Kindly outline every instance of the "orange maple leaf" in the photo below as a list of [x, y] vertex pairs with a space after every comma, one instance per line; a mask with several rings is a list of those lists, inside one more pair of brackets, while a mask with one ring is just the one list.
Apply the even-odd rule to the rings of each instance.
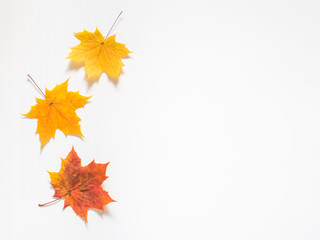
[[52, 138], [54, 138], [57, 129], [61, 130], [66, 136], [71, 134], [76, 135], [83, 137], [80, 127], [79, 122], [81, 119], [77, 116], [75, 111], [79, 108], [84, 106], [87, 102], [90, 97], [86, 97], [79, 94], [79, 91], [75, 92], [67, 91], [68, 80], [51, 90], [46, 89], [44, 95], [45, 99], [36, 98], [37, 104], [33, 106], [29, 112], [23, 115], [29, 118], [33, 118], [38, 119], [36, 134], [38, 132], [41, 143], [41, 148]]
[[[55, 193], [53, 197], [58, 198], [52, 202], [65, 198], [64, 207], [71, 206], [75, 213], [87, 221], [87, 214], [89, 209], [92, 208], [98, 209], [103, 211], [105, 206], [111, 202], [115, 202], [103, 188], [101, 185], [108, 177], [105, 176], [107, 167], [109, 163], [103, 164], [98, 164], [93, 161], [85, 167], [81, 167], [81, 160], [78, 156], [73, 147], [66, 159], [62, 159], [61, 168], [59, 172], [49, 172], [51, 180], [51, 185], [55, 188]], [[41, 204], [38, 206], [44, 206], [51, 203]]]
[[84, 64], [84, 69], [87, 73], [88, 79], [93, 78], [99, 78], [102, 73], [105, 72], [111, 77], [118, 79], [121, 72], [122, 67], [124, 65], [121, 59], [131, 53], [125, 46], [125, 44], [119, 43], [115, 41], [115, 35], [105, 38], [97, 28], [94, 33], [85, 30], [79, 33], [75, 33], [76, 38], [77, 38], [82, 42], [76, 46], [71, 48], [72, 50], [67, 58], [79, 63]]

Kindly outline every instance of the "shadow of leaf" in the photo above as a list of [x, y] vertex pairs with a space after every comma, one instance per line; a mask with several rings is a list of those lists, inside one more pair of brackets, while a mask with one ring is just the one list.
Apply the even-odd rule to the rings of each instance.
[[102, 218], [105, 216], [113, 217], [113, 216], [107, 206], [108, 205], [104, 206], [104, 210], [103, 211], [98, 209], [92, 208], [94, 209], [89, 209], [95, 212]]
[[79, 62], [76, 62], [71, 60], [70, 62], [69, 60], [69, 64], [67, 70], [71, 71], [75, 71], [80, 69], [80, 68], [84, 67], [84, 64]]

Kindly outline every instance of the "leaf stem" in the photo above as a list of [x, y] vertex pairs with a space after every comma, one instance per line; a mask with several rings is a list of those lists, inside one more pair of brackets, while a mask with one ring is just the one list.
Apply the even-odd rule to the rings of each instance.
[[52, 201], [42, 204], [38, 204], [39, 207], [44, 207], [55, 203], [61, 200], [63, 198], [59, 197], [61, 198], [58, 198]]
[[116, 19], [110, 29], [105, 38], [107, 38], [115, 24], [119, 18], [120, 16], [123, 12], [124, 11], [121, 11]]
[[35, 87], [36, 85], [36, 87], [40, 92], [43, 96], [45, 99], [46, 97], [46, 95], [44, 93], [33, 79], [29, 74], [27, 76], [29, 77], [34, 85]]

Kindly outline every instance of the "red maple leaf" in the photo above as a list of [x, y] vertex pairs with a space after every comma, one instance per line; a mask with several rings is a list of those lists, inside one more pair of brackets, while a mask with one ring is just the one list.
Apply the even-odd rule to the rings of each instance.
[[85, 167], [81, 167], [81, 161], [73, 147], [66, 159], [62, 159], [61, 168], [59, 172], [49, 172], [51, 180], [51, 183], [55, 191], [54, 197], [58, 199], [48, 203], [39, 205], [40, 206], [44, 206], [63, 198], [65, 199], [64, 208], [71, 206], [75, 213], [81, 217], [87, 222], [87, 213], [90, 208], [95, 208], [103, 211], [105, 206], [111, 202], [115, 202], [102, 187], [101, 184], [107, 179], [106, 175], [106, 169], [109, 163], [103, 164], [98, 164], [93, 161]]

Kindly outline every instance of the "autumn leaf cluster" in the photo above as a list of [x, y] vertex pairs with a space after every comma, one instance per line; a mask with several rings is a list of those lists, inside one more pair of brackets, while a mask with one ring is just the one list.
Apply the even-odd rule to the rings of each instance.
[[[73, 147], [66, 158], [62, 159], [60, 172], [49, 172], [51, 180], [51, 184], [55, 191], [53, 196], [56, 200], [38, 206], [44, 206], [49, 205], [57, 200], [64, 199], [64, 208], [70, 206], [74, 211], [78, 215], [87, 221], [87, 214], [89, 209], [93, 208], [98, 209], [103, 211], [105, 205], [115, 201], [109, 195], [101, 186], [106, 179], [106, 170], [109, 163], [103, 164], [98, 164], [93, 161], [85, 167], [81, 166], [81, 160], [78, 156]], [[83, 96], [78, 92], [68, 91], [68, 80], [58, 85], [51, 90], [46, 89], [43, 93], [33, 79], [29, 76], [37, 87], [41, 92], [44, 98], [36, 98], [36, 103], [29, 112], [23, 115], [28, 118], [37, 119], [37, 127], [36, 132], [39, 136], [42, 149], [55, 135], [57, 130], [62, 131], [66, 136], [73, 135], [84, 137], [79, 123], [81, 119], [77, 115], [76, 110], [84, 107], [91, 97]], [[110, 79], [118, 79], [124, 65], [122, 59], [131, 53], [124, 44], [115, 41], [116, 34], [105, 38], [97, 28], [94, 32], [86, 31], [75, 33], [75, 37], [81, 42], [78, 45], [71, 48], [71, 52], [67, 58], [84, 66], [88, 81], [93, 78], [99, 79], [102, 73], [106, 73]]]

